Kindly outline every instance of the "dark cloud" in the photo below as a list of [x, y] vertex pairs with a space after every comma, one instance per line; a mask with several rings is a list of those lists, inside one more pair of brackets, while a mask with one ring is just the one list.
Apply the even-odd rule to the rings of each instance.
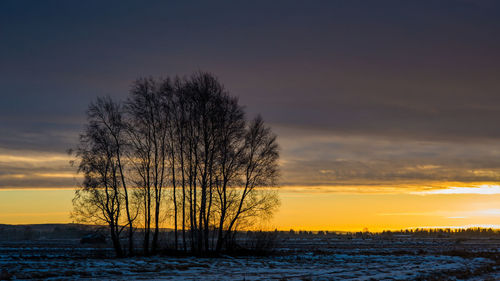
[[[132, 81], [139, 76], [183, 75], [198, 70], [211, 71], [218, 75], [232, 93], [240, 97], [250, 115], [260, 113], [286, 138], [298, 139], [308, 135], [340, 136], [346, 140], [361, 138], [365, 144], [354, 147], [345, 142], [327, 138], [319, 148], [312, 139], [299, 147], [283, 146], [285, 183], [313, 181], [331, 183], [347, 178], [386, 179], [414, 178], [435, 179], [459, 178], [465, 180], [484, 179], [465, 172], [476, 169], [497, 169], [497, 163], [491, 153], [484, 151], [482, 143], [500, 141], [500, 85], [497, 80], [500, 69], [500, 22], [498, 18], [500, 4], [496, 1], [395, 1], [184, 1], [177, 3], [162, 1], [84, 1], [1, 1], [0, 6], [0, 99], [0, 148], [61, 153], [73, 146], [84, 121], [84, 111], [90, 101], [101, 94], [124, 98]], [[443, 153], [456, 145], [465, 145], [469, 155]], [[399, 170], [411, 166], [434, 165], [441, 168], [430, 171]], [[330, 159], [300, 156], [307, 153], [330, 155]], [[369, 144], [373, 138], [386, 142], [383, 147]], [[349, 154], [350, 160], [336, 161], [337, 154]], [[415, 142], [431, 142], [440, 144], [424, 146]], [[456, 162], [468, 162], [457, 168]], [[336, 172], [318, 174], [319, 170]]]
[[70, 187], [75, 186], [79, 177], [74, 173], [75, 169], [70, 164], [71, 156], [58, 153], [52, 153], [29, 150], [24, 150], [0, 149], [0, 188], [33, 187]]
[[495, 182], [500, 181], [500, 143], [492, 142], [466, 142], [422, 141], [382, 137], [319, 135], [303, 130], [300, 135], [291, 135], [289, 130], [281, 130], [280, 141], [282, 148], [282, 184], [304, 186], [312, 185], [323, 186], [340, 186], [350, 185], [373, 186], [376, 191], [380, 186], [413, 187], [418, 184], [422, 188], [435, 186], [438, 181], [442, 183], [436, 187], [442, 187], [447, 182], [460, 183], [464, 185], [480, 182]]

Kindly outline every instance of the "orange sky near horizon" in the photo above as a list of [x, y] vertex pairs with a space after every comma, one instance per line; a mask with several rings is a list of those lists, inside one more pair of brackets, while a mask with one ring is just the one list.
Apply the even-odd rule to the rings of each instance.
[[[287, 230], [291, 229], [298, 230], [360, 231], [367, 228], [371, 231], [393, 230], [422, 227], [470, 227], [475, 226], [500, 228], [500, 210], [497, 206], [500, 201], [500, 194], [486, 194], [496, 186], [483, 188], [485, 194], [456, 193], [446, 194], [399, 193], [344, 193], [332, 192], [332, 188], [311, 188], [312, 191], [305, 191], [306, 187], [298, 189], [291, 187], [285, 187], [280, 190], [281, 205], [273, 218], [256, 226], [255, 228]], [[60, 188], [58, 189], [0, 189], [0, 223], [9, 224], [67, 223], [72, 221], [69, 216], [72, 206], [71, 200], [74, 194], [74, 188]]]
[[[55, 4], [29, 1], [0, 1], [0, 21], [2, 40], [0, 47], [0, 224], [70, 223], [74, 188], [83, 183], [82, 173], [78, 174], [78, 156], [71, 152], [83, 144], [80, 136], [91, 122], [90, 105], [99, 103], [97, 97], [108, 97], [119, 105], [123, 120], [136, 119], [129, 106], [137, 96], [137, 80], [172, 81], [173, 91], [160, 89], [168, 84], [156, 82], [147, 93], [168, 92], [167, 104], [177, 99], [199, 74], [208, 73], [219, 81], [223, 94], [240, 107], [246, 121], [260, 115], [276, 137], [279, 148], [279, 193], [281, 204], [272, 218], [253, 228], [286, 230], [375, 231], [428, 227], [500, 227], [500, 68], [500, 24], [500, 1], [316, 1], [244, 1], [201, 1], [195, 4], [185, 1], [159, 1], [146, 5], [138, 1], [120, 1], [120, 5], [107, 1], [67, 1]], [[123, 152], [127, 186], [134, 187], [136, 153]], [[184, 135], [169, 135], [173, 142]], [[194, 120], [190, 106], [185, 113]]]

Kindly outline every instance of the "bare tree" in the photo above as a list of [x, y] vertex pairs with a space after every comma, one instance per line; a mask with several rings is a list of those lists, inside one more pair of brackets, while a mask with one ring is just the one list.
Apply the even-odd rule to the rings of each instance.
[[151, 78], [137, 80], [134, 84], [131, 92], [131, 96], [127, 102], [127, 111], [129, 115], [129, 133], [134, 152], [136, 179], [136, 186], [142, 189], [141, 194], [143, 198], [144, 216], [144, 235], [143, 248], [146, 255], [150, 253], [150, 240], [152, 216], [152, 208], [154, 208], [154, 231], [151, 249], [156, 250], [158, 241], [162, 192], [165, 182], [166, 172], [167, 138], [167, 125], [165, 121], [167, 119], [168, 109], [161, 100], [160, 91], [160, 86], [156, 81]]
[[[123, 227], [129, 226], [129, 253], [133, 251], [133, 225], [137, 223], [131, 206], [139, 203], [143, 224], [143, 248], [146, 255], [157, 251], [162, 217], [172, 217], [174, 230], [174, 250], [179, 248], [179, 219], [181, 220], [182, 250], [203, 254], [211, 251], [220, 252], [224, 248], [229, 249], [238, 228], [273, 212], [279, 202], [276, 193], [267, 187], [275, 186], [278, 175], [278, 147], [275, 136], [259, 116], [248, 123], [245, 118], [244, 110], [236, 98], [231, 96], [215, 76], [209, 73], [199, 72], [185, 78], [156, 80], [152, 78], [139, 79], [134, 83], [124, 110], [110, 99], [99, 99], [97, 104], [91, 104], [89, 111], [89, 125], [81, 139], [77, 155], [80, 160], [80, 171], [85, 173], [84, 189], [80, 189], [76, 206], [88, 208], [80, 213], [103, 220], [114, 229], [112, 235], [119, 246], [119, 235]], [[165, 197], [166, 188], [171, 188], [171, 196]], [[154, 233], [150, 232], [154, 222]], [[131, 196], [130, 187], [134, 190]]]
[[193, 128], [197, 137], [193, 151], [196, 161], [194, 167], [198, 176], [194, 182], [198, 181], [200, 192], [200, 204], [198, 213], [194, 212], [194, 217], [198, 217], [198, 223], [192, 222], [196, 227], [197, 252], [208, 251], [210, 209], [212, 201], [212, 187], [213, 161], [216, 151], [216, 144], [215, 139], [217, 132], [217, 117], [221, 113], [220, 106], [225, 95], [223, 87], [214, 76], [206, 73], [198, 73], [191, 76], [185, 86], [191, 94], [194, 112], [191, 115], [193, 123]]
[[[176, 77], [173, 83], [173, 95], [170, 96], [172, 105], [171, 110], [172, 122], [170, 128], [171, 136], [172, 164], [175, 168], [175, 158], [177, 157], [178, 167], [177, 171], [180, 172], [180, 183], [182, 190], [181, 212], [182, 238], [183, 250], [187, 252], [186, 229], [186, 194], [187, 183], [186, 174], [187, 174], [185, 157], [186, 157], [187, 123], [189, 105], [187, 103], [187, 96], [183, 81], [180, 78]], [[175, 231], [175, 247], [177, 250], [177, 202], [175, 202], [176, 197], [174, 193], [174, 212], [175, 219], [174, 223]], [[174, 178], [176, 172], [172, 170], [173, 183], [176, 182]]]
[[222, 242], [228, 243], [232, 242], [232, 234], [239, 222], [257, 216], [265, 216], [271, 214], [275, 208], [279, 205], [279, 201], [275, 192], [265, 188], [276, 185], [278, 175], [278, 165], [279, 153], [275, 135], [272, 132], [270, 128], [265, 126], [262, 118], [259, 116], [249, 124], [244, 137], [243, 151], [237, 156], [241, 156], [241, 181], [239, 185], [233, 187], [231, 194], [231, 201], [227, 211], [229, 214], [228, 224]]
[[220, 251], [223, 244], [223, 235], [224, 227], [227, 221], [228, 212], [234, 202], [233, 197], [230, 191], [230, 187], [240, 185], [241, 170], [243, 167], [242, 157], [244, 152], [244, 142], [245, 126], [244, 113], [241, 107], [237, 103], [237, 99], [233, 98], [226, 98], [221, 105], [221, 111], [218, 117], [219, 130], [217, 136], [217, 170], [214, 176], [214, 181], [217, 197], [216, 206], [218, 206], [218, 214], [219, 216], [216, 249], [216, 251]]
[[111, 237], [117, 256], [123, 256], [123, 251], [120, 242], [120, 234], [123, 229], [122, 222], [120, 217], [124, 203], [127, 216], [125, 226], [129, 225], [129, 254], [133, 249], [133, 218], [131, 218], [128, 194], [124, 173], [122, 158], [125, 142], [123, 133], [124, 127], [120, 105], [114, 102], [109, 98], [98, 98], [95, 103], [91, 103], [87, 112], [88, 124], [80, 138], [80, 144], [76, 150], [76, 155], [79, 160], [78, 171], [84, 174], [84, 180], [80, 189], [75, 192], [73, 216], [79, 221], [100, 221], [109, 224]]

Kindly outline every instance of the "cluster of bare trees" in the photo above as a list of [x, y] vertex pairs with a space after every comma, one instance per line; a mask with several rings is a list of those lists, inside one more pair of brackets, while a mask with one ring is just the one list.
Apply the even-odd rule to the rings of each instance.
[[259, 117], [250, 121], [246, 120], [243, 108], [238, 103], [237, 98], [230, 96], [216, 77], [208, 73], [197, 73], [187, 78], [139, 79], [134, 83], [128, 99], [123, 103], [107, 98], [99, 98], [89, 106], [87, 116], [88, 121], [75, 152], [78, 171], [84, 175], [84, 179], [73, 200], [74, 206], [73, 216], [81, 222], [104, 223], [109, 226], [111, 240], [118, 256], [131, 255], [135, 252], [136, 241], [142, 241], [143, 254], [153, 253], [159, 249], [159, 236], [161, 229], [167, 225], [174, 228], [174, 249], [198, 253], [219, 252], [230, 247], [237, 230], [258, 218], [271, 214], [278, 204], [277, 194], [270, 187], [275, 186], [278, 172], [278, 148], [275, 136]]

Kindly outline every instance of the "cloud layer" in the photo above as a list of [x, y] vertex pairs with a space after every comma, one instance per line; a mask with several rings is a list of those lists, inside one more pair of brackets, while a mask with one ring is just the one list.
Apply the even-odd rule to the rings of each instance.
[[[281, 1], [223, 2], [185, 1], [181, 3], [120, 1], [116, 2], [49, 3], [29, 2], [0, 2], [0, 20], [3, 42], [0, 46], [0, 130], [0, 187], [40, 186], [72, 186], [76, 182], [68, 175], [73, 172], [66, 159], [35, 161], [48, 155], [64, 156], [66, 149], [74, 146], [83, 123], [85, 108], [97, 95], [108, 95], [125, 98], [131, 81], [140, 76], [184, 75], [200, 69], [214, 72], [247, 108], [249, 115], [260, 113], [278, 134], [282, 149], [282, 184], [299, 186], [394, 186], [401, 188], [413, 184], [431, 187], [434, 182], [491, 182], [500, 180], [500, 85], [497, 78], [500, 70], [499, 3], [495, 1], [374, 1]], [[27, 159], [12, 159], [12, 155], [21, 155]]]

